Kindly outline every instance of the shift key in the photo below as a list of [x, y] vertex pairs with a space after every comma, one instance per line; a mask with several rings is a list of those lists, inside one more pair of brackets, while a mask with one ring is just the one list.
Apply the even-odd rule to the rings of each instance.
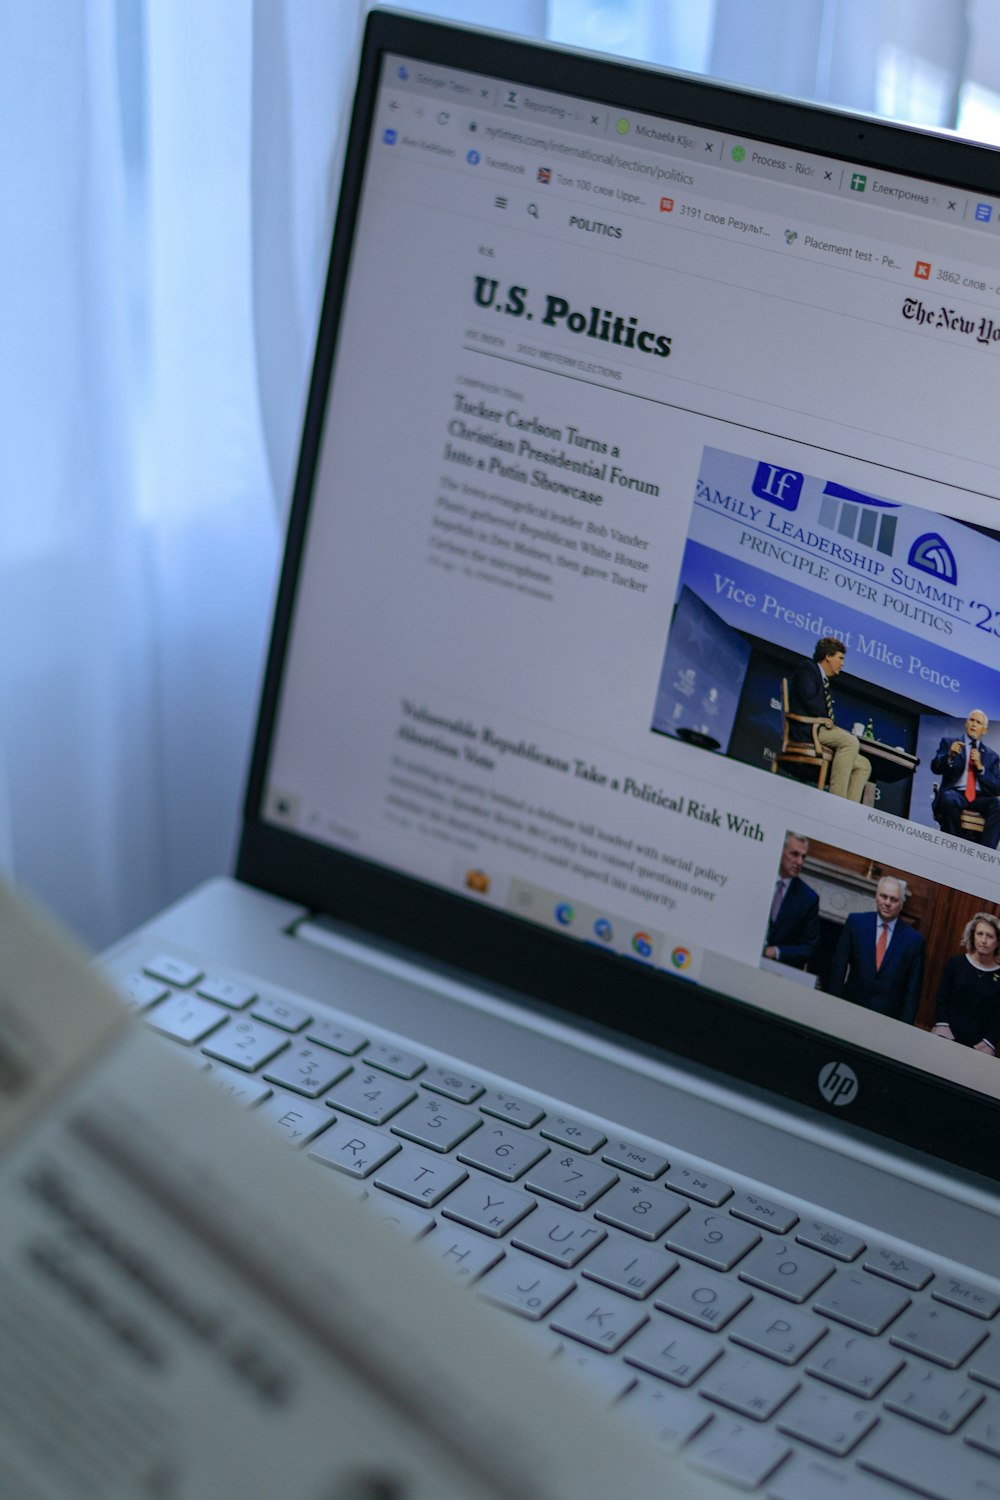
[[881, 1424], [867, 1440], [857, 1459], [859, 1466], [938, 1500], [1000, 1500], [1000, 1464], [986, 1456], [970, 1452], [966, 1446], [959, 1457], [951, 1440], [918, 1430], [913, 1425]]

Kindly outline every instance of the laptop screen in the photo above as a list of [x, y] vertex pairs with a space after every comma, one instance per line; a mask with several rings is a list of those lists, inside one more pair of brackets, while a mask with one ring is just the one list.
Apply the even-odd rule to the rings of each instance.
[[[768, 1084], [849, 1118], [866, 1078], [871, 1108], [946, 1087], [948, 1117], [1000, 1088], [1000, 513], [995, 392], [1000, 358], [1000, 174], [990, 151], [668, 76], [385, 15], [371, 19], [293, 515], [290, 549], [249, 804], [248, 848], [274, 851], [289, 893], [391, 935], [434, 928], [444, 956], [508, 953], [507, 981], [551, 970], [546, 1000], [714, 1064], [727, 1055], [720, 1031], [741, 1037], [745, 1077], [769, 1055]], [[264, 862], [244, 849], [244, 872], [265, 880]]]

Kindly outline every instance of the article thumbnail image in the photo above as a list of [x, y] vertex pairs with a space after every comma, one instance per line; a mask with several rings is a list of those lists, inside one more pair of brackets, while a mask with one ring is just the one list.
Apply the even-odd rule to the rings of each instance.
[[993, 1058], [1000, 1047], [1000, 903], [951, 889], [909, 871], [808, 837], [804, 831], [786, 831], [762, 941], [762, 960], [807, 987], [933, 1035], [940, 1041], [973, 1048]]
[[1000, 835], [1000, 534], [842, 483], [834, 474], [807, 474], [781, 466], [771, 458], [704, 449], [651, 721], [652, 730], [832, 794], [996, 848]]

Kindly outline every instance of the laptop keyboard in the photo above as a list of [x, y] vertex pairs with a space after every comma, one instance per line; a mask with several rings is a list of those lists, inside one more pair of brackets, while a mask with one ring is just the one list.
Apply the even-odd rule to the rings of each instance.
[[509, 1312], [657, 1443], [725, 1482], [772, 1500], [895, 1500], [914, 1493], [937, 1500], [1000, 1500], [1000, 1293], [981, 1278], [820, 1217], [683, 1155], [563, 1110], [559, 1103], [521, 1094], [489, 1075], [453, 1068], [449, 1060], [298, 1002], [262, 995], [238, 980], [203, 971], [168, 953], [118, 981], [128, 1002], [152, 1029], [197, 1057], [217, 1086], [258, 1115], [321, 1170], [337, 1171], [401, 1234], [477, 1295]]

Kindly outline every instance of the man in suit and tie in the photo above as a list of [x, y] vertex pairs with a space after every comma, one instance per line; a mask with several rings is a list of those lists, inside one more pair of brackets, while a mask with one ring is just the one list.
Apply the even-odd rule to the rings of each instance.
[[[982, 741], [990, 724], [984, 712], [977, 708], [967, 716], [963, 738], [950, 741], [943, 737], [931, 764], [932, 773], [942, 778], [933, 802], [933, 815], [943, 831], [954, 836], [974, 841], [995, 849], [1000, 841], [1000, 756]], [[970, 833], [961, 828], [961, 814], [969, 810], [980, 813], [985, 818], [982, 833]]]
[[[846, 729], [835, 727], [834, 708], [829, 680], [839, 674], [844, 664], [846, 648], [842, 642], [833, 637], [823, 637], [815, 645], [812, 661], [804, 661], [791, 677], [789, 685], [789, 710], [793, 714], [827, 718], [828, 727], [818, 727], [817, 734], [819, 743], [833, 752], [829, 783], [830, 794], [860, 803], [871, 772], [871, 763], [861, 752], [859, 739]], [[790, 738], [806, 743], [812, 739], [810, 727], [792, 722], [789, 728]]]
[[830, 975], [829, 990], [832, 994], [912, 1025], [917, 1013], [924, 967], [925, 945], [922, 936], [902, 921], [900, 916], [907, 894], [905, 882], [894, 876], [883, 876], [878, 883], [875, 894], [876, 912], [848, 915], [836, 948]]
[[772, 898], [763, 957], [800, 969], [805, 969], [814, 955], [820, 941], [819, 900], [817, 892], [803, 880], [800, 873], [808, 850], [808, 839], [789, 831], [785, 838], [778, 876]]

